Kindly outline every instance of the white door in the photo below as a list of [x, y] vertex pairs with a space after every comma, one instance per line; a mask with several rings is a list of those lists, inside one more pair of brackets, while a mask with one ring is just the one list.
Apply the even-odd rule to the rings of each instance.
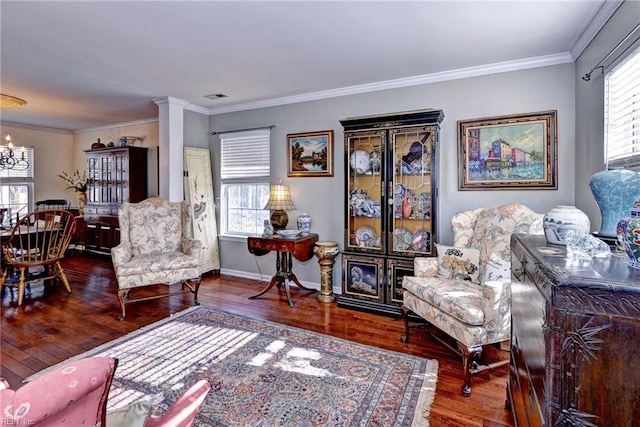
[[193, 216], [193, 231], [194, 237], [202, 242], [202, 249], [200, 257], [200, 273], [220, 269], [218, 244], [213, 185], [209, 150], [205, 149], [185, 147], [184, 152], [184, 162], [185, 176], [184, 180], [185, 192], [185, 198], [191, 207]]

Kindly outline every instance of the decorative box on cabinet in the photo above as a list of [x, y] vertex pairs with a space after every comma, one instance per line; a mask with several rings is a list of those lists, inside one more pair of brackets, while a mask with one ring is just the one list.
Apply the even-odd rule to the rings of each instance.
[[[343, 255], [342, 295], [338, 299], [338, 305], [391, 315], [399, 315], [402, 302], [401, 284], [402, 276], [413, 273], [413, 257], [418, 256], [435, 256], [437, 199], [437, 149], [440, 125], [444, 116], [441, 110], [423, 110], [384, 115], [349, 118], [340, 121], [344, 128], [345, 150], [345, 239]], [[365, 274], [359, 279], [360, 270]]]
[[86, 251], [107, 255], [110, 254], [110, 249], [120, 243], [120, 235], [117, 216], [119, 206], [125, 201], [135, 203], [147, 198], [148, 171], [147, 166], [147, 148], [131, 146], [90, 150], [86, 150], [88, 177], [87, 204], [84, 210], [84, 219], [86, 223]]
[[517, 426], [636, 426], [640, 417], [640, 371], [636, 366], [640, 353], [640, 271], [627, 268], [626, 257], [615, 254], [606, 259], [594, 259], [588, 264], [567, 257], [565, 247], [546, 243], [544, 236], [512, 235], [512, 317], [511, 362], [508, 389], [508, 396]]

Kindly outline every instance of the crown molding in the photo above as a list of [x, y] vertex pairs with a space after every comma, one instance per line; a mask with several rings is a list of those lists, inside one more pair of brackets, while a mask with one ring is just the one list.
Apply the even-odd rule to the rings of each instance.
[[606, 0], [589, 24], [587, 26], [577, 41], [571, 52], [572, 57], [576, 60], [582, 53], [596, 36], [624, 1], [625, 0]]
[[74, 133], [69, 130], [58, 128], [49, 127], [19, 123], [7, 121], [0, 121], [0, 126], [5, 126], [23, 129], [38, 131], [42, 131], [54, 133], [59, 133], [72, 135]]
[[472, 67], [385, 81], [315, 92], [248, 103], [209, 109], [208, 114], [212, 115], [257, 109], [345, 96], [434, 83], [479, 76], [568, 63], [574, 62], [570, 52], [556, 54]]
[[79, 130], [73, 131], [73, 135], [92, 132], [104, 130], [110, 130], [116, 128], [131, 126], [142, 125], [157, 122], [160, 120], [156, 117], [152, 118], [135, 121], [119, 123], [96, 127], [83, 129]]

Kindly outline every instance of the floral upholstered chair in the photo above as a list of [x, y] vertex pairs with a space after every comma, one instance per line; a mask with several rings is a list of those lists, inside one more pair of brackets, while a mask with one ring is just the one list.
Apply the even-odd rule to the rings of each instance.
[[130, 293], [133, 289], [151, 285], [181, 283], [181, 291], [163, 293], [156, 297], [162, 297], [190, 292], [194, 294], [194, 303], [198, 304], [198, 291], [201, 279], [199, 271], [199, 255], [201, 248], [201, 241], [193, 239], [192, 220], [190, 210], [185, 202], [171, 202], [159, 197], [153, 197], [137, 203], [122, 203], [118, 213], [121, 241], [119, 245], [111, 249], [112, 260], [118, 284], [118, 298], [121, 309], [120, 321], [125, 318], [125, 303], [146, 300], [150, 297], [134, 299], [130, 298]]
[[433, 336], [448, 347], [460, 353], [463, 359], [464, 381], [461, 394], [468, 397], [471, 393], [471, 374], [479, 369], [476, 361], [480, 356], [484, 345], [493, 344], [510, 339], [511, 312], [510, 263], [510, 241], [512, 233], [543, 234], [542, 223], [543, 216], [520, 204], [512, 203], [492, 209], [479, 208], [458, 213], [451, 219], [454, 247], [437, 244], [437, 257], [414, 259], [414, 275], [403, 277], [403, 300], [402, 315], [405, 325], [405, 334], [401, 341], [407, 342], [409, 334], [409, 313], [413, 313], [446, 334], [456, 342], [457, 349], [437, 336]]
[[105, 425], [107, 398], [118, 362], [116, 358], [102, 357], [92, 357], [68, 363], [27, 383], [15, 391], [0, 385], [0, 425], [15, 426], [88, 426]]

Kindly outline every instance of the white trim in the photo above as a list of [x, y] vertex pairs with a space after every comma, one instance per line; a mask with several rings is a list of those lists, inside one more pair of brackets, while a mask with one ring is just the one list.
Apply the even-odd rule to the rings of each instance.
[[[252, 273], [244, 271], [226, 269], [222, 268], [221, 267], [220, 272], [221, 275], [228, 275], [238, 277], [265, 282], [265, 283], [270, 281], [272, 277], [266, 277], [257, 273]], [[316, 282], [300, 281], [303, 286], [313, 289], [320, 290], [320, 283]], [[292, 287], [296, 288], [298, 286], [294, 283], [289, 283]], [[334, 293], [339, 293], [342, 291], [337, 292], [334, 287]]]
[[571, 54], [574, 60], [579, 57], [598, 33], [602, 29], [606, 23], [616, 11], [620, 5], [625, 1], [623, 0], [606, 0], [578, 39], [571, 51]]
[[69, 130], [42, 126], [27, 124], [13, 122], [7, 121], [0, 121], [0, 126], [6, 126], [38, 131], [44, 131], [54, 133], [59, 133], [71, 135], [74, 133]]
[[465, 68], [460, 69], [372, 83], [303, 94], [223, 107], [212, 108], [208, 111], [210, 115], [249, 110], [338, 97], [420, 85], [473, 77], [532, 68], [542, 67], [574, 62], [573, 58], [569, 52], [485, 65]]
[[157, 118], [152, 118], [134, 121], [108, 125], [96, 127], [76, 130], [71, 133], [75, 134], [79, 134], [98, 131], [105, 130], [110, 130], [121, 127], [130, 126], [142, 125], [155, 122], [158, 122], [159, 119]]

